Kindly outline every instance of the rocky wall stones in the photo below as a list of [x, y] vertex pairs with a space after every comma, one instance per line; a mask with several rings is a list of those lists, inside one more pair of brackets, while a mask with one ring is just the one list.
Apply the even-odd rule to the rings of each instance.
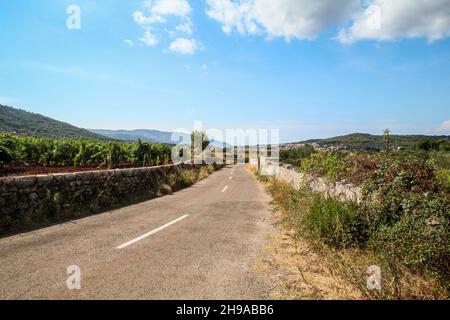
[[97, 171], [74, 173], [0, 178], [0, 235], [13, 231], [19, 231], [29, 227], [65, 219], [77, 218], [86, 214], [99, 212], [107, 209], [148, 199], [156, 195], [159, 187], [163, 184], [168, 183], [168, 179], [176, 182], [182, 171], [199, 171], [201, 167], [186, 163], [155, 167]]

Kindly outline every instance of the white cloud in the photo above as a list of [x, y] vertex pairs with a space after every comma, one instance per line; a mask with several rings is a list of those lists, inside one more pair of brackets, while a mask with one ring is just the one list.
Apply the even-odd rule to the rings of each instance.
[[450, 120], [446, 120], [446, 122], [445, 120], [437, 130], [439, 132], [445, 133], [449, 133], [450, 135]]
[[[193, 36], [193, 24], [190, 16], [192, 9], [188, 0], [146, 0], [142, 2], [142, 8], [144, 12], [138, 10], [134, 12], [133, 17], [136, 23], [142, 27], [145, 31], [144, 36], [140, 40], [148, 46], [153, 46], [159, 43], [158, 38], [162, 38], [164, 34], [168, 34], [172, 38], [177, 38], [169, 45], [169, 50], [175, 52], [182, 54], [193, 54], [201, 48], [198, 41], [194, 39], [188, 39], [184, 37]], [[166, 27], [162, 28], [163, 23]]]
[[312, 40], [322, 32], [333, 27], [342, 28], [337, 37], [342, 43], [351, 43], [362, 39], [381, 40], [391, 40], [399, 38], [409, 38], [422, 37], [431, 42], [450, 36], [450, 0], [323, 0], [319, 1], [297, 0], [206, 0], [207, 7], [206, 12], [208, 16], [222, 24], [222, 28], [225, 33], [237, 32], [244, 35], [264, 35], [269, 38], [280, 37], [287, 39]]
[[129, 40], [130, 39], [125, 39], [124, 42], [125, 43], [131, 46], [135, 45], [134, 44], [133, 41]]
[[193, 31], [193, 27], [192, 22], [188, 21], [186, 22], [185, 22], [176, 26], [175, 28], [175, 32], [178, 33], [182, 33], [190, 35], [192, 35]]
[[165, 23], [166, 21], [164, 18], [158, 15], [153, 15], [145, 16], [145, 14], [144, 13], [140, 11], [137, 11], [133, 13], [133, 17], [136, 23], [142, 26], [144, 26], [157, 23]]
[[155, 46], [158, 42], [158, 41], [154, 35], [152, 34], [150, 30], [146, 30], [142, 38], [138, 39], [142, 42], [147, 46]]
[[187, 54], [191, 55], [195, 53], [199, 48], [199, 46], [196, 40], [194, 39], [178, 38], [170, 44], [169, 50], [170, 50], [177, 53], [183, 54]]
[[139, 25], [144, 26], [152, 24], [163, 23], [167, 23], [167, 17], [171, 15], [181, 17], [188, 17], [191, 11], [191, 8], [187, 0], [147, 0], [143, 2], [143, 8], [147, 11], [148, 15], [144, 14], [143, 12], [138, 10], [133, 13], [133, 18]]
[[[399, 38], [413, 38], [420, 37], [427, 38], [430, 42], [450, 36], [450, 0], [372, 0], [371, 5], [372, 12], [361, 10], [354, 20], [352, 25], [348, 28], [342, 30], [339, 35], [339, 40], [343, 43], [351, 43], [362, 39], [385, 40], [393, 40]], [[378, 24], [374, 19], [377, 20], [380, 19]], [[379, 14], [379, 18], [375, 16]]]
[[186, 0], [157, 0], [153, 1], [147, 1], [147, 7], [149, 7], [151, 12], [158, 15], [174, 15], [182, 17], [188, 16], [192, 9], [188, 1]]
[[323, 0], [319, 1], [301, 0], [243, 0], [239, 1], [223, 0], [206, 0], [208, 7], [206, 12], [208, 16], [216, 20], [222, 24], [222, 28], [225, 33], [230, 33], [235, 30], [242, 34], [247, 34], [251, 35], [260, 34], [264, 34], [270, 37], [282, 37], [288, 40], [295, 39], [314, 39], [320, 33], [332, 25], [342, 22], [349, 18], [356, 11], [359, 0]]

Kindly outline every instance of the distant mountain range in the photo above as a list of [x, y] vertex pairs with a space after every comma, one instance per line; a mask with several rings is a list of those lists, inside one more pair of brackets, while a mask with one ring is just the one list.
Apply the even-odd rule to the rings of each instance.
[[[322, 147], [332, 147], [345, 146], [348, 150], [363, 151], [378, 151], [383, 149], [384, 144], [384, 140], [383, 136], [358, 133], [324, 139], [315, 139], [299, 142], [293, 144], [311, 144], [316, 143]], [[391, 135], [391, 145], [399, 147], [409, 147], [417, 143], [422, 140], [428, 139], [433, 141], [446, 140], [450, 140], [450, 136], [445, 136], [409, 135]]]
[[[93, 133], [105, 136], [113, 139], [125, 141], [135, 141], [139, 139], [145, 142], [155, 143], [172, 144], [176, 144], [183, 141], [190, 141], [190, 134], [184, 133], [178, 133], [144, 129], [130, 130], [114, 130], [92, 129], [88, 129]], [[223, 147], [225, 143], [221, 142], [212, 140], [211, 145], [218, 147]]]
[[[146, 142], [154, 143], [175, 144], [179, 142], [173, 139], [173, 133], [155, 130], [140, 129], [134, 130], [114, 130], [92, 129], [88, 129], [90, 132], [108, 137], [113, 139], [125, 141], [135, 141], [139, 139]], [[186, 139], [190, 140], [190, 134], [178, 134], [177, 132], [177, 137], [182, 137], [182, 139]]]
[[[42, 115], [3, 105], [0, 105], [0, 131], [14, 134], [53, 138], [75, 138], [92, 140], [115, 141], [119, 140], [124, 141], [135, 141], [139, 139], [152, 143], [175, 144], [179, 142], [179, 140], [174, 139], [173, 133], [155, 130], [148, 130], [144, 129], [136, 130], [88, 130], [79, 128], [64, 122], [58, 121]], [[363, 151], [374, 151], [383, 149], [383, 136], [357, 133], [342, 136], [324, 139], [314, 139], [290, 144], [290, 145], [301, 144], [309, 144], [316, 143], [323, 147], [331, 147], [344, 146], [350, 150]], [[403, 135], [392, 135], [391, 139], [393, 146], [406, 147], [411, 146], [422, 140], [427, 139], [436, 141], [445, 139], [450, 140], [450, 136]], [[177, 133], [175, 137], [190, 140], [190, 135], [186, 133], [180, 134]], [[223, 142], [212, 141], [212, 145], [219, 147], [223, 146]]]
[[[168, 144], [176, 144], [182, 141], [190, 141], [190, 134], [184, 133], [162, 132], [164, 131], [142, 129], [138, 130], [102, 130], [100, 129], [90, 130], [79, 128], [64, 122], [58, 121], [42, 115], [11, 107], [0, 104], [0, 132], [5, 132], [20, 135], [51, 138], [70, 138], [105, 141], [136, 141], [139, 139], [146, 142]], [[224, 143], [212, 140], [211, 145], [218, 147], [222, 147]]]
[[107, 137], [96, 134], [84, 129], [78, 128], [67, 123], [55, 120], [51, 118], [19, 109], [13, 108], [8, 106], [0, 105], [0, 131], [21, 135], [25, 135], [38, 137], [59, 138], [76, 138], [94, 140], [108, 140]]

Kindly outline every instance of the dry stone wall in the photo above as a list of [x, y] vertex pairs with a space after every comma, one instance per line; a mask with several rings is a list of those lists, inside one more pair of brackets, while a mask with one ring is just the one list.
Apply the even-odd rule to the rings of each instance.
[[[177, 164], [167, 166], [99, 171], [17, 177], [6, 177], [0, 178], [0, 234], [23, 230], [25, 228], [66, 219], [77, 218], [87, 214], [99, 212], [107, 209], [148, 199], [158, 194], [164, 185], [166, 189], [179, 189], [192, 183], [192, 175], [199, 174], [201, 167], [188, 164]], [[187, 173], [191, 175], [187, 178]]]
[[329, 183], [324, 179], [299, 172], [292, 166], [288, 165], [281, 165], [278, 169], [278, 171], [276, 175], [278, 179], [288, 182], [296, 188], [299, 188], [305, 185], [308, 185], [312, 191], [335, 197], [343, 201], [347, 200], [351, 201], [360, 202], [362, 198], [362, 191], [360, 187], [343, 182]]

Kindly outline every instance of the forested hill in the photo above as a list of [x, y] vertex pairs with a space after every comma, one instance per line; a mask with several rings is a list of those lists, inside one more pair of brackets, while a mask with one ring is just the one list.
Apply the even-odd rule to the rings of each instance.
[[94, 140], [111, 140], [109, 138], [96, 134], [84, 129], [78, 128], [69, 124], [59, 121], [37, 114], [14, 108], [8, 106], [0, 105], [0, 131], [21, 135], [40, 137], [57, 138], [74, 138]]
[[[364, 150], [369, 151], [382, 150], [384, 145], [383, 136], [357, 133], [353, 134], [324, 139], [317, 139], [300, 142], [302, 144], [309, 144], [316, 143], [323, 147], [344, 146], [351, 150]], [[437, 142], [443, 140], [450, 140], [450, 136], [437, 136], [415, 135], [391, 135], [391, 143], [393, 146], [404, 147], [409, 147], [426, 140], [433, 142]]]

